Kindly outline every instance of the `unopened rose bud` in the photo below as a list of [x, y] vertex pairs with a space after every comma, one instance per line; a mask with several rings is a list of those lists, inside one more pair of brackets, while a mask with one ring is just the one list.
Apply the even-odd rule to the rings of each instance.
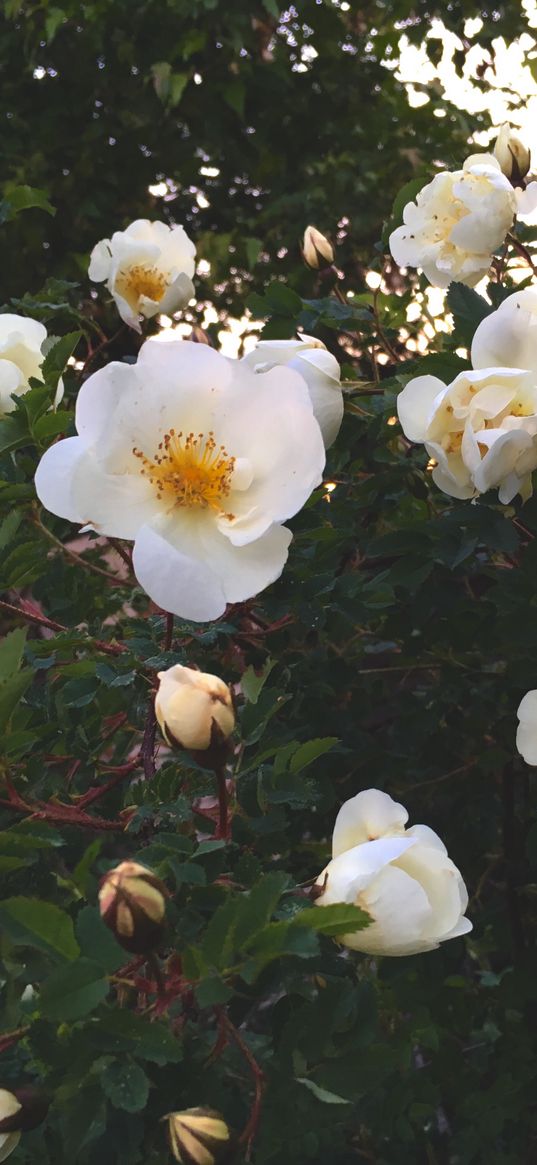
[[520, 138], [513, 132], [509, 123], [504, 123], [501, 128], [494, 147], [494, 154], [504, 175], [516, 186], [524, 185], [523, 180], [529, 172], [531, 161], [530, 151]]
[[310, 225], [305, 230], [302, 246], [302, 253], [306, 265], [312, 269], [316, 270], [331, 266], [334, 260], [334, 250], [328, 239], [319, 231], [314, 227]]
[[18, 1145], [22, 1132], [29, 1131], [40, 1125], [47, 1115], [50, 1102], [49, 1098], [41, 1090], [30, 1085], [11, 1091], [0, 1088], [0, 1162], [4, 1161]]
[[[159, 685], [155, 702], [155, 712], [163, 736], [170, 745], [188, 750], [196, 754], [207, 754], [206, 760], [211, 763], [209, 754], [222, 751], [235, 726], [235, 715], [231, 690], [220, 678], [179, 665], [175, 665], [166, 671], [158, 673]], [[203, 762], [204, 756], [198, 758]]]
[[196, 1107], [167, 1115], [169, 1141], [172, 1153], [179, 1165], [223, 1165], [230, 1161], [235, 1147], [231, 1132], [223, 1117], [219, 1113], [208, 1108]]
[[168, 895], [166, 887], [148, 868], [134, 861], [124, 861], [108, 872], [102, 880], [98, 896], [101, 916], [121, 946], [129, 952], [137, 954], [148, 954], [161, 944], [164, 932], [165, 900]]

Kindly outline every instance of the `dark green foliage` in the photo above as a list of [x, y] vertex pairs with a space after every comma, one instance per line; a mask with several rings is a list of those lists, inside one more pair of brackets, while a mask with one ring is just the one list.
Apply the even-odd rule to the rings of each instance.
[[[460, 504], [434, 489], [423, 448], [411, 448], [392, 421], [397, 393], [418, 369], [449, 380], [469, 364], [463, 353], [489, 303], [458, 283], [448, 293], [455, 333], [438, 336], [423, 361], [399, 339], [413, 290], [374, 295], [364, 272], [383, 263], [383, 223], [396, 221], [416, 185], [393, 202], [402, 184], [428, 175], [432, 158], [459, 165], [476, 121], [449, 106], [431, 85], [429, 105], [409, 111], [403, 87], [380, 61], [395, 56], [402, 26], [412, 43], [421, 43], [436, 13], [459, 35], [465, 18], [484, 12], [483, 44], [521, 32], [523, 20], [514, 4], [386, 2], [351, 7], [301, 0], [283, 17], [276, 1], [230, 4], [215, 0], [101, 0], [22, 3], [7, 0], [0, 21], [3, 195], [0, 209], [3, 308], [41, 319], [53, 337], [43, 376], [0, 423], [0, 564], [5, 640], [0, 650], [0, 873], [4, 881], [0, 911], [2, 1088], [41, 1080], [54, 1097], [46, 1124], [24, 1136], [13, 1164], [161, 1165], [169, 1159], [161, 1119], [172, 1110], [210, 1104], [239, 1132], [248, 1126], [258, 1089], [264, 1097], [251, 1157], [255, 1165], [521, 1165], [536, 1159], [535, 958], [537, 819], [532, 773], [515, 754], [516, 709], [522, 695], [537, 684], [537, 501], [501, 507], [495, 495]], [[93, 300], [86, 275], [88, 253], [97, 240], [143, 216], [183, 222], [212, 271], [195, 289], [224, 316], [250, 307], [272, 339], [313, 329], [342, 360], [348, 387], [344, 425], [326, 465], [333, 492], [319, 490], [291, 524], [295, 536], [285, 573], [268, 591], [207, 626], [175, 619], [172, 636], [112, 545], [91, 535], [80, 545], [73, 526], [39, 509], [32, 484], [37, 460], [56, 437], [73, 433], [73, 405], [82, 378], [111, 358], [134, 357], [139, 341], [122, 330], [105, 293]], [[419, 957], [377, 960], [343, 952], [332, 937], [368, 924], [357, 906], [313, 907], [308, 888], [329, 860], [333, 820], [343, 800], [370, 786], [384, 789], [442, 836], [469, 886], [474, 933]], [[140, 750], [151, 736], [150, 695], [157, 671], [181, 661], [241, 684], [231, 843], [215, 837], [215, 776], [187, 757], [161, 750], [156, 773]], [[100, 877], [125, 858], [148, 864], [170, 889], [159, 992], [154, 964], [126, 955], [103, 924], [96, 906]], [[355, 296], [345, 304], [300, 264], [298, 241], [309, 220], [335, 236], [342, 217], [350, 220], [336, 260]], [[310, 42], [320, 53], [304, 73], [294, 67]], [[163, 202], [147, 189], [167, 178], [173, 198]], [[58, 412], [50, 409], [61, 374], [66, 392]], [[490, 284], [491, 301], [498, 304], [506, 288]]]

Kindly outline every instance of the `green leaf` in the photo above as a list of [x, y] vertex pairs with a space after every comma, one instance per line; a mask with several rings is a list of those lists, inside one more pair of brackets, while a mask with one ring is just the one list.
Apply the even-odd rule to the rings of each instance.
[[50, 203], [44, 191], [29, 186], [8, 184], [4, 188], [4, 199], [0, 205], [0, 223], [11, 221], [21, 211], [32, 208], [38, 208], [53, 216], [57, 213]]
[[324, 907], [307, 907], [296, 915], [293, 920], [293, 926], [310, 928], [319, 933], [334, 937], [363, 929], [371, 923], [371, 919], [369, 915], [358, 907], [350, 904], [336, 903], [336, 904]]
[[305, 1077], [296, 1077], [295, 1079], [309, 1089], [320, 1102], [327, 1104], [341, 1104], [346, 1105], [351, 1103], [351, 1101], [325, 1089], [316, 1084], [313, 1080]]
[[44, 381], [48, 387], [56, 388], [58, 381], [75, 349], [82, 335], [81, 331], [74, 331], [59, 338], [49, 349], [43, 363], [41, 373]]
[[40, 994], [40, 1009], [46, 1018], [56, 1021], [73, 1021], [81, 1018], [94, 1010], [107, 995], [109, 990], [109, 984], [103, 976], [102, 967], [90, 959], [82, 958], [75, 962], [58, 968], [45, 982]]
[[450, 284], [447, 294], [447, 306], [453, 314], [457, 338], [461, 340], [465, 346], [470, 347], [474, 334], [480, 322], [493, 311], [493, 307], [472, 288], [455, 281]]
[[117, 1046], [117, 1050], [127, 1050], [139, 1057], [163, 1065], [167, 1063], [176, 1063], [183, 1059], [183, 1048], [181, 1043], [167, 1026], [159, 1022], [154, 1022], [150, 1018], [125, 1010], [109, 1009], [98, 1034], [100, 1043], [106, 1051], [105, 1044]]
[[291, 758], [289, 766], [289, 770], [292, 774], [296, 774], [304, 769], [319, 757], [323, 755], [339, 742], [337, 737], [326, 737], [311, 740], [301, 745], [296, 751]]
[[276, 662], [269, 657], [265, 662], [261, 670], [257, 674], [252, 665], [250, 665], [246, 668], [241, 677], [241, 689], [247, 700], [252, 704], [257, 704], [260, 694]]
[[99, 1081], [104, 1093], [111, 1102], [114, 1107], [132, 1113], [140, 1111], [146, 1107], [149, 1091], [149, 1080], [141, 1067], [132, 1060], [128, 1059], [124, 1061], [116, 1060], [108, 1060], [101, 1068], [99, 1072]]
[[228, 966], [234, 949], [234, 928], [240, 903], [230, 895], [214, 913], [208, 925], [202, 944], [201, 953], [206, 965], [220, 969]]
[[22, 661], [26, 639], [27, 632], [26, 628], [16, 628], [7, 634], [0, 643], [0, 681], [10, 677], [19, 670]]
[[14, 897], [0, 902], [0, 924], [16, 946], [27, 946], [35, 948], [56, 959], [75, 960], [79, 953], [79, 948], [75, 938], [71, 918], [55, 904], [33, 898], [21, 897]]
[[116, 941], [110, 931], [105, 925], [97, 908], [89, 905], [82, 909], [78, 915], [76, 923], [76, 936], [83, 954], [94, 960], [105, 972], [112, 973], [125, 964], [128, 957], [125, 952]]
[[197, 1002], [200, 1008], [225, 1004], [233, 995], [233, 991], [217, 974], [206, 978], [200, 983], [195, 992]]
[[257, 883], [241, 901], [235, 929], [234, 939], [236, 948], [240, 949], [246, 945], [249, 939], [265, 926], [269, 921], [280, 898], [282, 892], [289, 880], [287, 874], [280, 872], [273, 872], [263, 876], [261, 880]]

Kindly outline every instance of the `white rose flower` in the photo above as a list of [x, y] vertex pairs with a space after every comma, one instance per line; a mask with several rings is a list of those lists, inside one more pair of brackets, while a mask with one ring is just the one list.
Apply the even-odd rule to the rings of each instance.
[[254, 349], [243, 358], [244, 362], [256, 372], [263, 373], [279, 365], [290, 367], [300, 373], [306, 381], [313, 407], [314, 414], [320, 426], [326, 449], [334, 442], [342, 422], [344, 409], [342, 392], [340, 384], [340, 367], [335, 357], [328, 351], [322, 342], [313, 337], [301, 334], [298, 340], [260, 340]]
[[158, 313], [171, 314], [187, 304], [194, 292], [191, 278], [195, 269], [195, 247], [181, 225], [172, 227], [160, 221], [136, 220], [124, 231], [116, 231], [110, 239], [101, 240], [92, 251], [89, 268], [89, 278], [98, 282], [105, 282], [116, 303], [120, 315], [127, 325], [141, 332], [140, 317], [151, 318]]
[[[9, 1122], [17, 1113], [21, 1112], [22, 1107], [20, 1103], [12, 1093], [5, 1089], [0, 1089], [0, 1128], [4, 1121]], [[20, 1130], [14, 1131], [0, 1132], [0, 1162], [3, 1162], [11, 1154], [18, 1144], [21, 1136]]]
[[178, 664], [158, 673], [159, 685], [155, 699], [155, 714], [161, 730], [167, 742], [188, 750], [205, 751], [214, 743], [220, 743], [230, 736], [235, 726], [235, 715], [231, 690], [222, 679], [209, 673], [204, 673]]
[[[41, 370], [44, 359], [42, 348], [44, 342], [47, 338], [47, 329], [38, 321], [15, 314], [0, 314], [0, 418], [14, 411], [15, 403], [11, 398], [11, 394], [22, 395], [28, 391], [30, 379], [42, 380]], [[60, 380], [54, 404], [59, 403], [63, 394], [63, 385]]]
[[205, 345], [184, 341], [159, 342], [151, 339], [143, 345], [136, 364], [111, 363], [88, 378], [78, 394], [76, 410], [77, 437], [65, 439], [48, 449], [37, 468], [36, 489], [42, 504], [53, 513], [113, 537], [134, 540], [133, 565], [140, 584], [160, 607], [190, 620], [203, 621], [220, 617], [228, 603], [253, 597], [281, 575], [292, 534], [281, 523], [299, 511], [321, 479], [325, 458], [323, 443], [304, 380], [290, 369], [278, 369], [259, 377], [241, 361], [228, 359]]
[[474, 368], [481, 369], [499, 366], [530, 370], [537, 384], [537, 288], [529, 287], [507, 297], [497, 309], [484, 318], [478, 326], [473, 339], [471, 349], [471, 357]]
[[537, 765], [537, 690], [530, 690], [523, 698], [517, 710], [517, 715], [519, 722], [516, 737], [516, 748], [528, 765]]
[[392, 256], [400, 266], [421, 268], [431, 284], [446, 288], [454, 279], [472, 287], [487, 273], [494, 251], [501, 245], [512, 226], [517, 209], [516, 194], [495, 157], [487, 153], [469, 156], [461, 170], [441, 172], [417, 194], [416, 201], [406, 204], [403, 214], [403, 224], [390, 234], [389, 245]]
[[398, 396], [397, 409], [403, 431], [409, 440], [424, 443], [429, 456], [437, 463], [432, 472], [433, 479], [439, 488], [451, 496], [465, 499], [498, 487], [500, 501], [507, 505], [518, 492], [526, 500], [532, 493], [531, 473], [537, 466], [537, 384], [534, 376], [523, 369], [500, 367], [463, 372], [448, 386], [436, 377], [428, 375], [412, 379]]
[[442, 942], [469, 932], [473, 925], [464, 915], [469, 898], [460, 872], [448, 856], [445, 846], [435, 832], [424, 824], [405, 829], [409, 813], [387, 794], [373, 788], [361, 792], [343, 804], [336, 819], [332, 847], [333, 858], [316, 882], [322, 893], [315, 901], [320, 907], [340, 903], [356, 904], [372, 916], [373, 922], [363, 930], [339, 936], [339, 941], [349, 948], [376, 955], [404, 956], [434, 949]]

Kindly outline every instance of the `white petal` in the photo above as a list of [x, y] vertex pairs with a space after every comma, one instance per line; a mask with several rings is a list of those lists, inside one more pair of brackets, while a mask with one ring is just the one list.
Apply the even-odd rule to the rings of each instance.
[[158, 305], [158, 312], [165, 314], [170, 315], [187, 305], [190, 300], [194, 297], [195, 293], [194, 285], [188, 275], [184, 272], [180, 272], [165, 293]]
[[163, 505], [147, 478], [137, 472], [138, 463], [133, 459], [133, 473], [106, 473], [94, 453], [89, 453], [81, 458], [74, 469], [71, 484], [71, 494], [74, 508], [79, 516], [77, 520], [99, 533], [107, 536], [133, 540], [143, 525], [154, 520], [162, 513]]
[[13, 334], [17, 337], [17, 342], [24, 344], [35, 352], [41, 353], [42, 346], [47, 337], [47, 328], [41, 323], [31, 318], [25, 317], [12, 313], [0, 314], [0, 352], [6, 343], [12, 343]]
[[340, 936], [339, 941], [350, 948], [367, 953], [399, 956], [423, 950], [431, 945], [425, 933], [432, 913], [428, 898], [421, 885], [401, 869], [389, 864], [358, 895], [357, 904], [367, 911], [375, 921], [364, 930]]
[[78, 468], [87, 455], [85, 444], [78, 436], [61, 440], [47, 450], [38, 465], [35, 476], [35, 486], [38, 498], [44, 507], [52, 513], [76, 523], [84, 522], [84, 516], [79, 511], [73, 493], [73, 480]]
[[446, 847], [438, 835], [428, 826], [422, 824], [418, 824], [411, 827], [405, 831], [405, 836], [412, 837], [422, 845], [433, 848], [447, 856], [447, 851]]
[[537, 765], [537, 724], [521, 723], [518, 727], [516, 735], [516, 746], [518, 751], [528, 765]]
[[463, 916], [459, 920], [457, 923], [449, 933], [443, 935], [441, 941], [444, 942], [456, 937], [460, 937], [472, 931], [473, 929], [473, 924], [469, 919]]
[[406, 437], [412, 442], [421, 442], [425, 440], [429, 423], [436, 398], [446, 390], [446, 386], [439, 378], [424, 374], [409, 381], [397, 397], [397, 410], [399, 419]]
[[262, 537], [245, 547], [235, 548], [220, 534], [213, 521], [202, 522], [197, 515], [185, 514], [141, 528], [135, 543], [133, 560], [136, 576], [153, 601], [164, 609], [190, 620], [203, 621], [217, 618], [224, 612], [226, 603], [242, 601], [260, 592], [280, 575], [286, 560], [292, 533], [285, 528], [275, 525]]
[[4, 1088], [0, 1088], [0, 1121], [17, 1114], [20, 1110], [22, 1106], [13, 1093]]
[[479, 325], [474, 336], [471, 349], [472, 365], [478, 369], [487, 369], [497, 367], [527, 369], [537, 374], [537, 289], [530, 287], [507, 297], [497, 310], [488, 315]]
[[24, 387], [24, 379], [20, 370], [17, 365], [10, 360], [0, 358], [0, 417], [6, 415], [14, 410], [15, 406], [15, 402], [11, 399], [11, 395], [17, 392], [21, 386]]
[[484, 493], [489, 489], [497, 487], [515, 467], [521, 452], [532, 448], [533, 442], [529, 434], [521, 429], [504, 432], [496, 441], [483, 458], [480, 465], [473, 473], [475, 486], [480, 493]]
[[524, 190], [518, 188], [515, 192], [517, 204], [517, 216], [525, 220], [530, 219], [537, 207], [537, 182], [532, 180]]
[[417, 844], [397, 861], [397, 865], [420, 883], [426, 894], [431, 907], [431, 913], [422, 931], [422, 937], [438, 942], [457, 925], [461, 915], [461, 900], [459, 890], [459, 872], [447, 855], [432, 847]]
[[77, 430], [86, 445], [93, 445], [100, 449], [105, 438], [109, 436], [116, 426], [115, 413], [122, 398], [128, 393], [133, 393], [139, 388], [136, 366], [117, 362], [112, 362], [88, 377], [83, 384], [77, 396], [75, 417]]
[[402, 834], [409, 815], [404, 807], [395, 801], [385, 792], [374, 789], [368, 789], [360, 792], [342, 805], [338, 813], [333, 831], [332, 852], [334, 858], [361, 843], [396, 834]]
[[391, 862], [400, 857], [414, 844], [413, 840], [405, 837], [383, 838], [355, 846], [340, 854], [332, 860], [318, 878], [316, 884], [323, 889], [323, 894], [316, 901], [317, 905], [326, 906], [342, 902], [354, 903], [359, 892], [366, 886]]
[[88, 271], [89, 278], [94, 281], [100, 282], [106, 280], [109, 276], [112, 263], [111, 249], [110, 240], [104, 239], [96, 244], [91, 253]]

